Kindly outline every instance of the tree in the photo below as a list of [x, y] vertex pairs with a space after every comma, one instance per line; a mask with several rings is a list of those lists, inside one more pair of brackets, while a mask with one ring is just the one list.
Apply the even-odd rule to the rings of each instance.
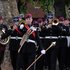
[[26, 13], [26, 5], [27, 1], [25, 0], [18, 0], [17, 4], [18, 8], [20, 14], [25, 13]]
[[[17, 7], [17, 5], [16, 0], [0, 0], [0, 16], [3, 16], [5, 20], [5, 22], [10, 23], [8, 22], [13, 16], [17, 16], [19, 13]], [[9, 63], [10, 57], [8, 47], [9, 49], [9, 47], [8, 44], [5, 51], [4, 60], [4, 61], [2, 65], [2, 69], [5, 70], [11, 70], [12, 68], [10, 61]]]
[[61, 16], [65, 18], [66, 17], [65, 4], [65, 0], [54, 0], [54, 4], [55, 14], [56, 17], [61, 17]]
[[0, 0], [0, 16], [4, 16], [6, 22], [7, 21], [8, 22], [12, 17], [18, 15], [19, 13], [17, 7], [17, 5], [16, 0]]
[[41, 7], [45, 13], [46, 13], [53, 10], [53, 8], [54, 0], [18, 0], [18, 8], [20, 13], [23, 13], [21, 12], [26, 13], [27, 9], [26, 5], [27, 7], [27, 3], [29, 3], [33, 6], [31, 7]]

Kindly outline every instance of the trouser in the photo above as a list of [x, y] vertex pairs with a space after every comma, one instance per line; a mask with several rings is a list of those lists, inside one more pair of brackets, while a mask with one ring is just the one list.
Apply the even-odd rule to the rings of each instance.
[[[20, 52], [21, 53], [18, 53], [17, 61], [17, 65], [16, 63], [17, 67], [16, 70], [22, 70], [20, 69], [25, 70], [26, 70], [26, 69], [35, 59], [36, 53], [36, 49], [35, 44], [29, 43], [25, 43], [22, 48]], [[29, 69], [30, 70], [34, 70], [34, 65]]]
[[[58, 58], [59, 66], [59, 70], [64, 70], [65, 66], [66, 53], [67, 40], [65, 39], [59, 39], [57, 40], [56, 41], [56, 46], [51, 48], [48, 52], [47, 56], [48, 55], [47, 57], [48, 61], [48, 69], [51, 70], [56, 70], [56, 66], [57, 64], [56, 63]], [[55, 40], [50, 40], [53, 41]]]
[[69, 55], [70, 51], [70, 47], [67, 47], [66, 50], [66, 60], [65, 65], [67, 69], [70, 69], [70, 53]]
[[17, 56], [18, 52], [16, 51], [14, 51], [10, 50], [10, 54], [11, 62], [13, 69], [14, 70], [16, 70], [16, 64]]
[[[47, 58], [46, 54], [42, 56], [36, 63], [36, 70], [43, 70], [44, 68], [45, 66], [46, 68], [48, 64], [47, 59]], [[46, 48], [50, 45], [48, 44], [47, 43], [46, 39], [42, 39], [41, 41], [40, 39], [40, 45], [37, 51], [37, 58], [40, 54], [41, 56], [41, 50], [42, 50], [40, 46], [42, 46], [43, 49], [48, 49]], [[46, 46], [46, 44], [47, 44], [47, 45]]]
[[2, 64], [4, 57], [4, 51], [0, 52], [0, 66]]
[[16, 70], [16, 63], [17, 59], [18, 51], [20, 40], [14, 39], [10, 39], [9, 46], [10, 54], [11, 62], [13, 69], [14, 70]]
[[3, 61], [4, 57], [5, 45], [0, 44], [0, 70], [1, 70], [1, 65]]
[[51, 47], [46, 53], [45, 55], [46, 55], [45, 61], [47, 62], [45, 62], [48, 67], [48, 70], [55, 70], [56, 69], [56, 65], [57, 55], [58, 49], [57, 44], [57, 40], [55, 39], [47, 39], [46, 42], [46, 48], [48, 48], [51, 44], [51, 43], [55, 41], [56, 43], [56, 45]]
[[[43, 55], [36, 63], [36, 70], [43, 70], [44, 64], [44, 59], [45, 55]], [[37, 59], [39, 57], [41, 53], [39, 54], [37, 54]]]
[[56, 66], [57, 54], [57, 46], [55, 46], [50, 49], [49, 50], [46, 55], [47, 55], [46, 59], [47, 57], [48, 66], [48, 70], [56, 70]]
[[67, 43], [67, 39], [65, 38], [61, 38], [63, 39], [58, 40], [58, 54], [57, 58], [58, 56], [59, 66], [59, 70], [64, 70], [65, 69], [66, 61], [66, 53]]
[[[45, 55], [47, 57], [43, 58], [45, 57], [41, 57], [37, 63], [37, 69], [35, 70], [40, 70], [38, 69], [43, 70], [43, 65], [44, 67], [43, 63], [44, 65], [44, 59], [47, 66], [48, 64], [48, 70], [56, 70], [56, 66], [57, 60], [58, 57], [59, 65], [59, 70], [63, 70], [65, 67], [65, 62], [66, 56], [66, 52], [67, 40], [65, 39], [57, 39], [59, 40], [55, 39], [47, 39], [45, 45], [43, 45], [45, 48], [45, 49], [48, 48], [50, 44], [54, 41], [56, 41], [56, 45], [50, 48]], [[43, 43], [44, 44], [44, 40]], [[38, 51], [40, 52], [40, 50]], [[40, 54], [41, 53], [39, 53], [39, 54]]]
[[0, 70], [1, 70], [1, 65], [3, 61], [4, 57], [4, 51], [0, 52]]

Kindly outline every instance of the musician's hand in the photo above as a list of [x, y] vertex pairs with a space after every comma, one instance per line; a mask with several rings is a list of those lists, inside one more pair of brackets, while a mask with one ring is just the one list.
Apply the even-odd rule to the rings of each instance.
[[15, 30], [17, 27], [18, 26], [14, 24], [13, 26], [13, 30]]
[[30, 35], [35, 31], [36, 31], [36, 28], [32, 26], [33, 27], [31, 27], [27, 30], [27, 34]]
[[5, 33], [5, 28], [2, 28], [2, 32]]
[[46, 50], [42, 49], [44, 50], [41, 50], [41, 54], [46, 54]]
[[50, 28], [53, 26], [50, 24], [45, 27]]
[[26, 35], [30, 35], [32, 32], [31, 28], [30, 30], [29, 28], [26, 33], [28, 34]]

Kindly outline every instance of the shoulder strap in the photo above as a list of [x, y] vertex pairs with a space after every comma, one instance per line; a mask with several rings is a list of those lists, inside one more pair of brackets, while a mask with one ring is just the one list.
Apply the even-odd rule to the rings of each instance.
[[[27, 25], [25, 25], [25, 29], [26, 27], [27, 31], [30, 27]], [[35, 37], [35, 32], [32, 33], [33, 37]]]
[[21, 36], [22, 34], [19, 30], [18, 28], [15, 29]]

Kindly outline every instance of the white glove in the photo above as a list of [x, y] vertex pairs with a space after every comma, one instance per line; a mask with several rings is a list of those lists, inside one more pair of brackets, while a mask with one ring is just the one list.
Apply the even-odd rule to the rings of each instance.
[[41, 54], [46, 54], [46, 50], [42, 49], [44, 50], [41, 50]]
[[24, 27], [24, 25], [22, 23], [20, 26], [20, 29], [23, 29]]
[[2, 32], [5, 33], [5, 29], [3, 27]]
[[29, 28], [34, 31], [36, 31], [36, 28], [32, 26]]

